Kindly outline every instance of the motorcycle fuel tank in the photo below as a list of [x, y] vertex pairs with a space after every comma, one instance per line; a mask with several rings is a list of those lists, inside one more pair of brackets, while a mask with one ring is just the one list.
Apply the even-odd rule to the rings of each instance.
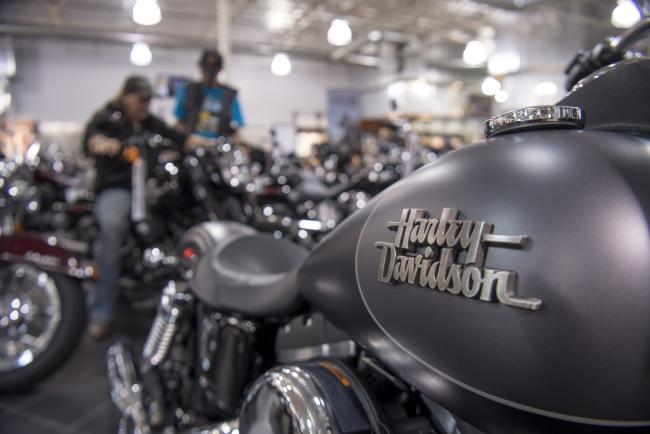
[[590, 432], [650, 429], [650, 314], [650, 236], [650, 142], [640, 137], [603, 131], [545, 130], [504, 135], [448, 154], [387, 189], [323, 240], [312, 252], [300, 271], [300, 285], [304, 298], [421, 393], [485, 432]]

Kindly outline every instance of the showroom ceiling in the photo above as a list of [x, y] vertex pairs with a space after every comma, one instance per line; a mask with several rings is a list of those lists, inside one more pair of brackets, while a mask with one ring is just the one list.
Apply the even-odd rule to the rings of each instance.
[[[280, 50], [293, 53], [369, 65], [376, 64], [377, 46], [368, 36], [371, 31], [381, 31], [381, 37], [399, 43], [406, 47], [440, 57], [440, 63], [448, 66], [456, 64], [447, 60], [459, 56], [465, 43], [477, 37], [493, 38], [505, 33], [522, 34], [522, 17], [532, 17], [538, 28], [561, 32], [560, 21], [583, 29], [586, 40], [597, 40], [613, 31], [608, 18], [614, 2], [598, 0], [480, 0], [332, 0], [324, 1], [302, 0], [232, 0], [232, 37], [235, 50], [268, 53]], [[135, 0], [2, 0], [0, 4], [0, 33], [32, 35], [65, 36], [131, 42], [143, 39], [152, 44], [172, 46], [213, 46], [216, 39], [216, 0], [159, 0], [163, 20], [158, 25], [147, 27], [135, 24], [130, 17]], [[325, 36], [331, 21], [338, 17], [347, 19], [353, 31], [352, 43], [341, 49], [328, 44]]]

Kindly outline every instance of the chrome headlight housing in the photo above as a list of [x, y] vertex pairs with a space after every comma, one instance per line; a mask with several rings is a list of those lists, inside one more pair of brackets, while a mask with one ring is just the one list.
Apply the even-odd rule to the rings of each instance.
[[378, 417], [379, 411], [374, 405], [367, 392], [353, 372], [341, 363], [333, 361], [320, 361], [301, 364], [279, 366], [269, 371], [257, 380], [250, 389], [245, 399], [239, 420], [241, 432], [261, 432], [276, 434], [290, 432], [304, 434], [358, 432], [372, 432], [381, 433], [388, 432], [387, 427]]

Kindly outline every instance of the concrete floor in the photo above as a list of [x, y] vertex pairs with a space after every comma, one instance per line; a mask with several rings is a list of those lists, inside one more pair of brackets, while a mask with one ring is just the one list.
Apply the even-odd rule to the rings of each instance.
[[128, 321], [118, 325], [115, 337], [96, 343], [86, 334], [73, 355], [56, 373], [29, 392], [0, 396], [0, 433], [7, 434], [114, 434], [118, 431], [119, 414], [110, 399], [104, 359], [104, 355], [109, 345], [117, 338], [130, 340], [137, 355], [151, 323], [151, 315], [136, 314], [124, 312], [121, 318], [128, 318]]

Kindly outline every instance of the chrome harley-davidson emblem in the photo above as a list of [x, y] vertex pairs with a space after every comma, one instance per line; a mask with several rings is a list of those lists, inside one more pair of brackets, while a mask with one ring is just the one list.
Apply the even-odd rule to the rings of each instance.
[[492, 235], [493, 225], [483, 221], [462, 220], [458, 219], [459, 210], [444, 207], [440, 218], [428, 218], [422, 209], [404, 209], [399, 222], [388, 222], [387, 227], [396, 233], [394, 242], [376, 242], [375, 246], [382, 250], [378, 278], [382, 282], [403, 282], [470, 298], [476, 298], [488, 302], [496, 301], [506, 305], [538, 311], [542, 305], [542, 300], [535, 298], [518, 298], [515, 293], [517, 274], [511, 271], [484, 268], [487, 246], [522, 248], [529, 237], [523, 235]]

